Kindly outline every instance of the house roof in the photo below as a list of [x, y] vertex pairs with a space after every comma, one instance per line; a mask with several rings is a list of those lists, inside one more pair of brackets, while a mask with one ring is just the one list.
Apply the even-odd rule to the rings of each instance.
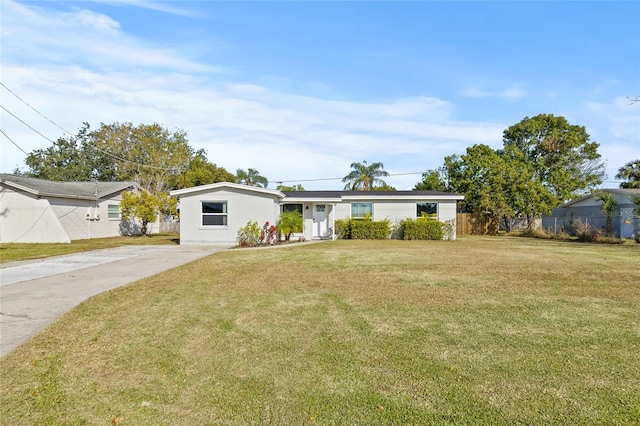
[[8, 174], [0, 174], [0, 183], [7, 186], [30, 193], [37, 196], [94, 200], [97, 200], [129, 189], [138, 187], [137, 183], [133, 182], [102, 182], [98, 181], [90, 182], [61, 182]]
[[284, 194], [280, 191], [242, 184], [226, 182], [220, 182], [211, 184], [192, 187], [170, 191], [170, 196], [179, 196], [199, 192], [205, 192], [218, 189], [227, 188], [258, 193], [272, 195], [283, 199]]
[[397, 200], [401, 199], [406, 200], [427, 200], [442, 199], [461, 200], [464, 198], [462, 195], [437, 191], [284, 191], [285, 201], [316, 201], [337, 202], [349, 200]]
[[[609, 192], [615, 195], [618, 195], [629, 199], [629, 203], [632, 204], [631, 199], [633, 197], [636, 195], [640, 195], [640, 189], [628, 188], [614, 188], [612, 189], [601, 189], [601, 191]], [[575, 204], [576, 204], [593, 197], [597, 195], [595, 192], [592, 193], [577, 199], [568, 202], [558, 207], [561, 208], [570, 207]]]
[[406, 200], [433, 200], [438, 199], [461, 200], [465, 197], [461, 195], [436, 191], [282, 191], [269, 189], [241, 184], [226, 182], [213, 183], [215, 184], [204, 185], [171, 191], [169, 195], [178, 196], [227, 188], [277, 196], [285, 202], [339, 202], [349, 200], [397, 200], [401, 199]]

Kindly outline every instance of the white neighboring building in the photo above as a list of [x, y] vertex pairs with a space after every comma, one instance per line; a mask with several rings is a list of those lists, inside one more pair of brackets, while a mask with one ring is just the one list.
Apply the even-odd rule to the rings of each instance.
[[370, 217], [375, 221], [387, 219], [397, 222], [407, 219], [421, 217], [423, 212], [443, 222], [452, 222], [455, 227], [457, 201], [463, 199], [462, 195], [431, 191], [280, 191], [232, 183], [224, 182], [171, 191], [170, 194], [179, 198], [180, 221], [180, 244], [190, 245], [223, 244], [235, 244], [238, 230], [250, 221], [256, 221], [261, 226], [266, 222], [276, 224], [282, 211], [295, 210], [302, 212], [304, 223], [303, 233], [294, 234], [294, 238], [303, 237], [308, 240], [315, 239], [334, 239], [335, 220], [353, 217]]
[[0, 243], [68, 243], [72, 240], [118, 236], [139, 233], [137, 226], [121, 220], [120, 207], [121, 195], [122, 191], [137, 190], [139, 186], [134, 182], [59, 182], [6, 174], [0, 174]]

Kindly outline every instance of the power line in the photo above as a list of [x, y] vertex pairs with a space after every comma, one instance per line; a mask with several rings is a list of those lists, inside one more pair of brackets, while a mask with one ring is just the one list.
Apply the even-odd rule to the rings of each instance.
[[[104, 154], [120, 161], [141, 167], [171, 172], [175, 172], [177, 170], [162, 167], [147, 165], [128, 160], [113, 154], [98, 147], [93, 144], [87, 143], [91, 147]], [[64, 132], [72, 136], [72, 134], [48, 118], [21, 98], [7, 87], [4, 83], [0, 82], [0, 84], [7, 90], [37, 113], [49, 121]], [[3, 106], [0, 105], [0, 107], [30, 129], [50, 142], [55, 144], [55, 142], [25, 122]], [[25, 154], [29, 154], [25, 152]]]
[[[283, 183], [311, 182], [320, 181], [342, 180], [345, 178], [343, 177], [340, 177], [336, 178], [321, 178], [309, 179], [287, 180], [274, 180], [274, 182]], [[411, 175], [416, 175], [420, 174], [420, 175], [424, 172], [410, 172], [408, 173], [402, 173], [390, 174], [386, 176], [389, 177], [398, 176]]]
[[32, 106], [27, 102], [6, 86], [4, 83], [0, 82], [0, 84], [3, 87], [18, 99], [38, 114], [44, 118], [67, 134], [71, 135], [72, 134], [54, 122], [35, 108]]
[[50, 142], [55, 143], [55, 142], [37, 130], [21, 119], [14, 114], [3, 106], [0, 105], [0, 107], [27, 127]]
[[28, 153], [15, 142], [1, 129], [0, 128], [0, 133], [1, 133], [12, 143], [21, 151], [26, 155], [30, 155]]

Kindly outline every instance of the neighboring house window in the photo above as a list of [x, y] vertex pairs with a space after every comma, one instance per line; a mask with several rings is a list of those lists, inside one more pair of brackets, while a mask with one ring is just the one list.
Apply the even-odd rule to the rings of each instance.
[[372, 203], [351, 203], [351, 217], [357, 219], [367, 218], [371, 218], [373, 215], [372, 207]]
[[227, 226], [227, 201], [202, 201], [202, 226]]
[[283, 213], [293, 211], [298, 211], [302, 216], [303, 210], [303, 205], [301, 204], [286, 204], [282, 206], [282, 209]]
[[120, 219], [120, 209], [119, 205], [108, 204], [108, 219]]
[[438, 202], [424, 202], [422, 203], [417, 203], [417, 213], [416, 215], [418, 218], [423, 217], [438, 218], [438, 211], [437, 213], [438, 206]]

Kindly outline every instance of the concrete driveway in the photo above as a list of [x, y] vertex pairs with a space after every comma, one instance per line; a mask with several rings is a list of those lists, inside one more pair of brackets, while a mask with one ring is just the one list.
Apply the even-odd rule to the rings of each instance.
[[227, 246], [194, 247], [186, 246], [127, 246], [116, 248], [54, 257], [41, 260], [17, 262], [1, 265], [0, 270], [0, 358], [4, 356], [52, 323], [68, 311], [90, 297], [103, 292], [173, 268], [190, 262], [227, 248]]

